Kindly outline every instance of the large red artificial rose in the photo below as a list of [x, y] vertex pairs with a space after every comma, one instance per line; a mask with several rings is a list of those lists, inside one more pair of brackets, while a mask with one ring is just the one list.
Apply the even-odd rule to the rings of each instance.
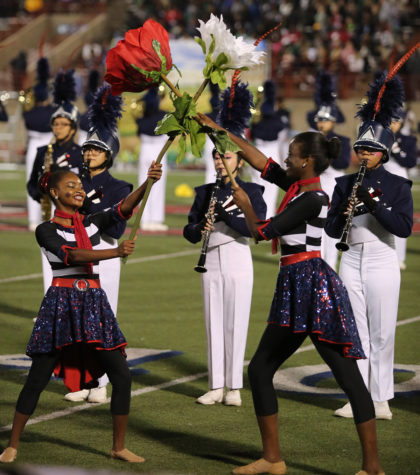
[[[120, 40], [115, 47], [108, 51], [106, 60], [107, 72], [104, 79], [111, 85], [111, 94], [118, 95], [124, 92], [140, 92], [150, 88], [160, 82], [158, 74], [148, 76], [134, 68], [138, 68], [150, 72], [162, 72], [162, 68], [166, 74], [172, 67], [172, 61], [169, 44], [169, 36], [166, 30], [158, 23], [150, 19], [144, 23], [143, 27], [134, 30], [130, 30], [126, 32], [124, 40]], [[153, 44], [153, 40], [159, 42], [161, 55], [166, 59], [166, 65], [162, 65], [162, 61], [155, 49]]]

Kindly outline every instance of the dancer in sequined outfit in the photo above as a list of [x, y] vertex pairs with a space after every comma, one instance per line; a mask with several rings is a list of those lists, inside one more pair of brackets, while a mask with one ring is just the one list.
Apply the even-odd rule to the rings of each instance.
[[[100, 240], [100, 232], [112, 224], [126, 220], [143, 197], [146, 187], [146, 181], [125, 199], [108, 210], [87, 216], [79, 215], [78, 210], [82, 205], [85, 195], [80, 178], [70, 171], [63, 170], [44, 174], [40, 183], [42, 191], [50, 196], [56, 208], [54, 218], [37, 226], [36, 237], [52, 268], [53, 280], [42, 302], [26, 352], [32, 359], [31, 369], [18, 399], [9, 444], [0, 456], [0, 462], [13, 462], [16, 457], [20, 436], [30, 416], [35, 410], [40, 394], [49, 382], [53, 370], [60, 372], [68, 386], [75, 391], [87, 386], [90, 381], [106, 373], [112, 385], [111, 410], [113, 421], [113, 445], [110, 457], [138, 463], [145, 460], [126, 449], [124, 444], [131, 396], [131, 378], [124, 352], [126, 342], [98, 278], [98, 261], [127, 256], [134, 251], [134, 241], [125, 240], [116, 248], [96, 250]], [[161, 175], [161, 164], [157, 165], [153, 161], [147, 176], [157, 181]]]
[[[288, 190], [275, 217], [263, 222], [259, 220], [246, 193], [239, 187], [234, 193], [234, 201], [244, 212], [251, 234], [258, 240], [280, 239], [282, 258], [276, 288], [268, 320], [268, 325], [248, 369], [254, 404], [263, 444], [263, 458], [232, 471], [237, 474], [254, 474], [261, 473], [286, 474], [286, 466], [279, 446], [277, 420], [278, 405], [276, 393], [273, 385], [273, 377], [279, 366], [297, 350], [308, 335], [324, 360], [330, 367], [338, 383], [348, 395], [354, 409], [356, 425], [363, 451], [363, 474], [377, 474], [382, 473], [377, 450], [375, 416], [372, 400], [359, 371], [356, 360], [364, 356], [347, 292], [338, 276], [320, 257], [321, 236], [328, 210], [328, 195], [320, 188], [319, 175], [329, 166], [329, 160], [339, 157], [340, 145], [338, 139], [327, 139], [321, 133], [307, 132], [297, 135], [290, 144], [286, 171], [248, 143], [228, 132], [230, 138], [239, 146], [246, 161], [262, 172], [262, 177]], [[202, 124], [221, 130], [224, 130], [205, 116], [200, 114]]]

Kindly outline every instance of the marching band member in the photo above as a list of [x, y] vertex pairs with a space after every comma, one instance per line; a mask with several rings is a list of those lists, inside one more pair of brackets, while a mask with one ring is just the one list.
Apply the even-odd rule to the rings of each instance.
[[[50, 120], [50, 124], [53, 134], [53, 141], [48, 146], [38, 147], [30, 177], [27, 183], [27, 189], [30, 196], [38, 202], [42, 202], [43, 197], [37, 186], [40, 177], [44, 171], [52, 171], [56, 169], [68, 169], [79, 175], [83, 168], [83, 162], [81, 154], [81, 147], [74, 142], [74, 137], [77, 131], [78, 119], [78, 108], [70, 101], [74, 101], [76, 97], [75, 88], [75, 84], [72, 70], [65, 72], [59, 72], [55, 78], [54, 91], [54, 102], [57, 107]], [[42, 254], [44, 285], [45, 293], [50, 286], [52, 277], [50, 266]], [[46, 201], [46, 206], [51, 209], [50, 203]]]
[[[367, 170], [361, 185], [357, 189], [357, 200], [349, 205], [349, 199], [354, 183], [354, 174], [338, 178], [328, 216], [326, 230], [331, 237], [340, 238], [350, 205], [355, 206], [348, 239], [349, 250], [341, 254], [340, 275], [348, 291], [366, 359], [358, 361], [360, 370], [374, 402], [377, 419], [392, 419], [388, 401], [394, 397], [393, 369], [395, 336], [400, 284], [400, 271], [394, 243], [394, 235], [405, 238], [410, 235], [413, 223], [413, 202], [411, 192], [411, 180], [388, 173], [383, 166], [389, 159], [391, 149], [395, 141], [390, 125], [397, 108], [401, 107], [404, 95], [402, 84], [398, 76], [386, 81], [384, 73], [372, 85], [368, 95], [368, 101], [357, 114], [362, 120], [358, 133], [358, 137], [353, 146], [359, 162], [366, 161]], [[335, 412], [336, 416], [352, 418], [353, 414], [351, 406], [347, 404]], [[382, 99], [379, 93], [385, 82], [386, 86]], [[375, 113], [375, 103], [380, 105], [379, 112]]]
[[[249, 233], [242, 213], [232, 201], [232, 188], [230, 180], [218, 153], [214, 149], [213, 156], [215, 170], [222, 172], [222, 184], [216, 196], [217, 202], [213, 208], [209, 210], [209, 203], [213, 185], [208, 184], [197, 187], [195, 199], [188, 217], [188, 223], [184, 229], [184, 237], [194, 244], [201, 240], [203, 231], [211, 229], [206, 260], [207, 272], [202, 273], [202, 290], [207, 339], [207, 351], [209, 375], [209, 391], [197, 399], [197, 403], [208, 405], [223, 402], [227, 405], [241, 406], [240, 390], [243, 386], [243, 367], [253, 285], [253, 268], [249, 242]], [[245, 84], [237, 83], [231, 109], [229, 105], [231, 87], [224, 91], [219, 121], [236, 134], [241, 135], [250, 117], [250, 107], [252, 103], [252, 96]], [[262, 197], [263, 187], [237, 179], [252, 201], [260, 220], [265, 218], [266, 206]], [[235, 179], [243, 163], [241, 155], [236, 153], [225, 153], [225, 159]], [[207, 213], [214, 213], [215, 223], [213, 227]]]
[[[264, 100], [260, 107], [261, 119], [251, 125], [251, 135], [256, 147], [266, 155], [272, 157], [273, 160], [280, 164], [285, 160], [280, 155], [282, 141], [289, 139], [287, 135], [289, 124], [286, 116], [281, 116], [276, 113], [275, 106], [275, 97], [276, 93], [274, 84], [271, 80], [264, 82]], [[251, 167], [250, 171], [253, 182], [261, 185], [265, 187], [264, 198], [267, 205], [267, 216], [273, 216], [277, 208], [278, 187], [271, 183], [264, 182], [259, 173]]]
[[[407, 113], [402, 108], [398, 110], [393, 118], [392, 116], [390, 127], [395, 137], [395, 141], [391, 148], [389, 155], [389, 161], [384, 164], [384, 168], [391, 173], [402, 177], [408, 179], [408, 169], [415, 167], [417, 163], [418, 152], [417, 145], [415, 136], [402, 133], [402, 127]], [[400, 269], [405, 271], [406, 267], [405, 261], [406, 259], [406, 238], [395, 236], [395, 245], [399, 263]]]
[[[47, 58], [41, 57], [37, 63], [37, 82], [33, 88], [33, 92], [35, 103], [34, 107], [28, 111], [23, 112], [23, 117], [27, 133], [27, 148], [25, 160], [26, 176], [26, 181], [29, 181], [38, 148], [47, 145], [50, 141], [53, 135], [51, 129], [51, 117], [54, 112], [56, 107], [49, 102], [48, 80], [50, 76], [49, 71], [49, 64]], [[33, 198], [28, 194], [27, 198], [28, 224], [29, 230], [34, 231], [37, 225], [41, 223], [41, 208], [39, 202]]]
[[[114, 178], [109, 172], [119, 151], [117, 120], [121, 115], [121, 108], [122, 100], [120, 96], [112, 96], [109, 92], [109, 87], [104, 87], [99, 89], [90, 103], [89, 110], [89, 121], [92, 126], [82, 147], [85, 170], [82, 177], [82, 182], [86, 197], [81, 213], [90, 214], [111, 208], [125, 198], [132, 190], [132, 185], [127, 182]], [[119, 257], [99, 262], [99, 277], [113, 312], [117, 317], [117, 310], [121, 265]], [[106, 388], [109, 378], [105, 375], [98, 380], [98, 387], [68, 393], [63, 397], [67, 400], [72, 401], [105, 402], [107, 395]], [[125, 221], [119, 221], [101, 232], [100, 242], [96, 249], [108, 249], [116, 247], [118, 243], [117, 241], [123, 234], [127, 225]]]
[[[275, 217], [262, 223], [247, 195], [239, 186], [234, 192], [234, 202], [243, 210], [249, 230], [256, 240], [280, 238], [282, 256], [279, 275], [266, 329], [248, 368], [248, 374], [263, 445], [263, 458], [245, 466], [234, 468], [233, 474], [285, 474], [287, 469], [279, 446], [277, 416], [278, 408], [277, 397], [273, 384], [273, 376], [281, 364], [299, 348], [308, 334], [323, 359], [330, 367], [339, 384], [348, 394], [355, 412], [355, 421], [363, 453], [363, 469], [358, 475], [383, 474], [378, 457], [374, 407], [355, 360], [364, 356], [346, 289], [336, 273], [320, 258], [321, 232], [325, 222], [328, 206], [328, 197], [319, 185], [319, 174], [328, 167], [330, 160], [339, 157], [340, 142], [337, 138], [327, 139], [319, 132], [306, 132], [297, 135], [291, 142], [285, 170], [251, 145], [230, 133], [229, 137], [239, 146], [246, 161], [262, 172], [262, 177], [288, 190]], [[203, 124], [215, 128], [222, 129], [201, 114], [200, 118]]]
[[[326, 192], [331, 201], [337, 177], [342, 176], [350, 163], [351, 154], [350, 139], [334, 132], [334, 128], [336, 124], [344, 123], [345, 119], [340, 109], [336, 103], [336, 89], [333, 76], [325, 71], [319, 71], [316, 78], [315, 99], [317, 109], [308, 113], [307, 118], [309, 124], [322, 133], [329, 139], [335, 136], [341, 141], [341, 153], [337, 160], [334, 160], [330, 165], [320, 176], [322, 189]], [[335, 245], [337, 241], [329, 236], [323, 231], [321, 250], [322, 258], [336, 271], [338, 256], [338, 251]]]
[[[167, 135], [155, 135], [154, 131], [158, 122], [164, 117], [165, 112], [159, 109], [160, 99], [158, 92], [158, 88], [152, 88], [143, 96], [144, 108], [144, 112], [143, 117], [136, 120], [139, 135], [141, 142], [139, 155], [138, 174], [139, 184], [145, 175], [154, 157], [157, 157], [167, 140]], [[165, 205], [166, 183], [167, 172], [166, 169], [167, 160], [166, 153], [161, 162], [163, 165], [163, 172], [161, 180], [152, 189], [141, 219], [141, 229], [151, 231], [166, 231], [169, 227], [164, 224], [165, 218]]]
[[[54, 370], [64, 376], [65, 382], [77, 390], [93, 378], [106, 372], [112, 384], [111, 409], [113, 424], [113, 442], [110, 458], [137, 463], [145, 462], [143, 458], [125, 448], [125, 439], [131, 396], [131, 378], [124, 351], [127, 344], [100, 283], [98, 272], [98, 261], [128, 256], [133, 252], [135, 241], [125, 240], [116, 248], [97, 250], [100, 232], [108, 229], [114, 224], [129, 218], [134, 209], [142, 199], [147, 186], [145, 182], [124, 200], [110, 209], [87, 216], [79, 215], [78, 211], [82, 205], [85, 195], [80, 177], [65, 168], [42, 176], [40, 183], [41, 188], [54, 202], [55, 210], [53, 219], [38, 226], [36, 230], [36, 236], [38, 243], [48, 258], [54, 273], [54, 278], [42, 302], [27, 348], [27, 353], [32, 359], [30, 371], [18, 398], [10, 438], [7, 447], [0, 456], [0, 462], [9, 463], [16, 459], [19, 440], [27, 422], [35, 410], [41, 393], [47, 385]], [[153, 162], [147, 176], [157, 181], [161, 175], [161, 166]]]
[[78, 143], [81, 147], [86, 140], [89, 131], [91, 127], [89, 119], [89, 107], [92, 103], [94, 98], [95, 92], [97, 91], [99, 84], [99, 72], [96, 70], [91, 70], [89, 74], [88, 81], [87, 91], [84, 97], [84, 101], [88, 109], [80, 116], [78, 132]]
[[[214, 183], [216, 176], [215, 172], [214, 159], [213, 155], [214, 145], [210, 138], [206, 135], [206, 140], [203, 155], [205, 163], [205, 183]], [[220, 97], [219, 99], [220, 90], [219, 86], [210, 82], [209, 87], [211, 96], [209, 101], [212, 109], [207, 115], [213, 120], [217, 120], [218, 115], [220, 106]]]

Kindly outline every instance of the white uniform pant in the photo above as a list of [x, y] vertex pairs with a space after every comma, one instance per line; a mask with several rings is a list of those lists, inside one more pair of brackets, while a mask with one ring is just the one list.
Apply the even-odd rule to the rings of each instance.
[[[391, 173], [402, 177], [408, 179], [408, 169], [400, 165], [397, 161], [390, 157], [390, 160], [384, 164], [384, 168]], [[406, 257], [406, 251], [407, 239], [395, 236], [395, 246], [398, 258], [399, 263], [405, 263]]]
[[[28, 182], [31, 175], [38, 148], [49, 144], [53, 135], [51, 132], [45, 133], [28, 130], [28, 139], [26, 156], [25, 160], [26, 174], [26, 183]], [[27, 206], [29, 227], [33, 229], [42, 222], [41, 215], [41, 205], [27, 194]]]
[[[161, 162], [163, 166], [162, 169], [163, 173], [161, 179], [153, 185], [142, 216], [141, 223], [157, 223], [162, 224], [165, 220], [165, 199], [167, 172], [167, 161], [165, 155]], [[155, 161], [168, 138], [167, 135], [157, 136], [151, 136], [140, 134], [141, 144], [139, 158], [139, 167], [138, 178], [139, 184], [143, 183], [147, 178], [147, 173], [152, 161]]]
[[212, 152], [214, 148], [213, 142], [212, 142], [207, 135], [204, 149], [203, 153], [203, 157], [205, 162], [205, 183], [214, 183], [216, 180], [216, 171], [214, 166], [214, 162]]
[[202, 284], [204, 311], [207, 339], [207, 351], [210, 389], [227, 387], [231, 389], [239, 389], [243, 387], [243, 367], [252, 295], [253, 279], [253, 270], [251, 253], [249, 246], [233, 241], [226, 244], [214, 247], [207, 252], [206, 264], [207, 272], [202, 274]]
[[[267, 207], [266, 217], [269, 218], [275, 216], [277, 207], [277, 200], [279, 188], [278, 186], [267, 181], [261, 178], [261, 172], [250, 166], [250, 171], [253, 182], [261, 185], [265, 187], [263, 197]], [[271, 141], [266, 141], [256, 138], [255, 143], [256, 148], [269, 158], [272, 158], [275, 162], [280, 163], [279, 152], [279, 143], [277, 140]]]
[[[340, 240], [330, 237], [323, 229], [322, 233], [321, 250], [321, 255], [323, 259], [327, 262], [332, 269], [336, 271], [338, 258], [338, 251], [335, 245]], [[332, 197], [336, 183], [335, 178], [344, 175], [341, 171], [336, 170], [330, 166], [320, 176], [321, 187], [327, 194], [331, 204]]]
[[395, 250], [379, 240], [366, 243], [351, 245], [349, 250], [342, 254], [339, 273], [347, 289], [350, 299], [363, 349], [367, 359], [357, 361], [361, 373], [365, 383], [374, 401], [386, 401], [394, 397], [393, 371], [395, 339], [400, 283], [400, 271]]
[[[117, 316], [118, 298], [121, 266], [121, 262], [120, 258], [112, 258], [114, 259], [103, 260], [99, 261], [99, 276], [102, 287], [106, 294], [112, 310], [115, 316]], [[95, 249], [108, 249], [118, 247], [118, 241], [104, 234], [101, 238], [99, 246], [95, 247]], [[106, 386], [109, 381], [108, 377], [105, 373], [101, 378], [98, 379], [98, 387]]]

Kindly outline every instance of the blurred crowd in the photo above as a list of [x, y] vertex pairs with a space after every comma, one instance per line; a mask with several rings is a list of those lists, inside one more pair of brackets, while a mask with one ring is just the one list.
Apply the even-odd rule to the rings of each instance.
[[[277, 78], [287, 97], [293, 97], [313, 90], [317, 69], [323, 68], [337, 75], [339, 87], [338, 96], [344, 98], [358, 86], [357, 81], [361, 78], [371, 78], [372, 73], [380, 69], [387, 69], [391, 61], [399, 59], [415, 42], [420, 40], [420, 2], [416, 0], [283, 0], [187, 0], [123, 0], [88, 0], [83, 2], [72, 0], [22, 0], [18, 2], [0, 0], [5, 12], [11, 10], [31, 14], [44, 11], [60, 11], [77, 12], [93, 9], [99, 11], [116, 11], [111, 8], [117, 1], [119, 10], [123, 4], [126, 8], [125, 23], [115, 33], [115, 37], [121, 37], [127, 29], [140, 27], [148, 18], [153, 18], [164, 26], [173, 38], [197, 36], [198, 19], [207, 20], [211, 13], [222, 16], [234, 34], [255, 39], [280, 23], [281, 27], [270, 35], [271, 57], [271, 77]], [[411, 75], [411, 79], [405, 80], [407, 99], [414, 100], [420, 97], [420, 54], [418, 50], [399, 72], [403, 75]], [[106, 53], [106, 45], [84, 45], [82, 56], [88, 68]]]

